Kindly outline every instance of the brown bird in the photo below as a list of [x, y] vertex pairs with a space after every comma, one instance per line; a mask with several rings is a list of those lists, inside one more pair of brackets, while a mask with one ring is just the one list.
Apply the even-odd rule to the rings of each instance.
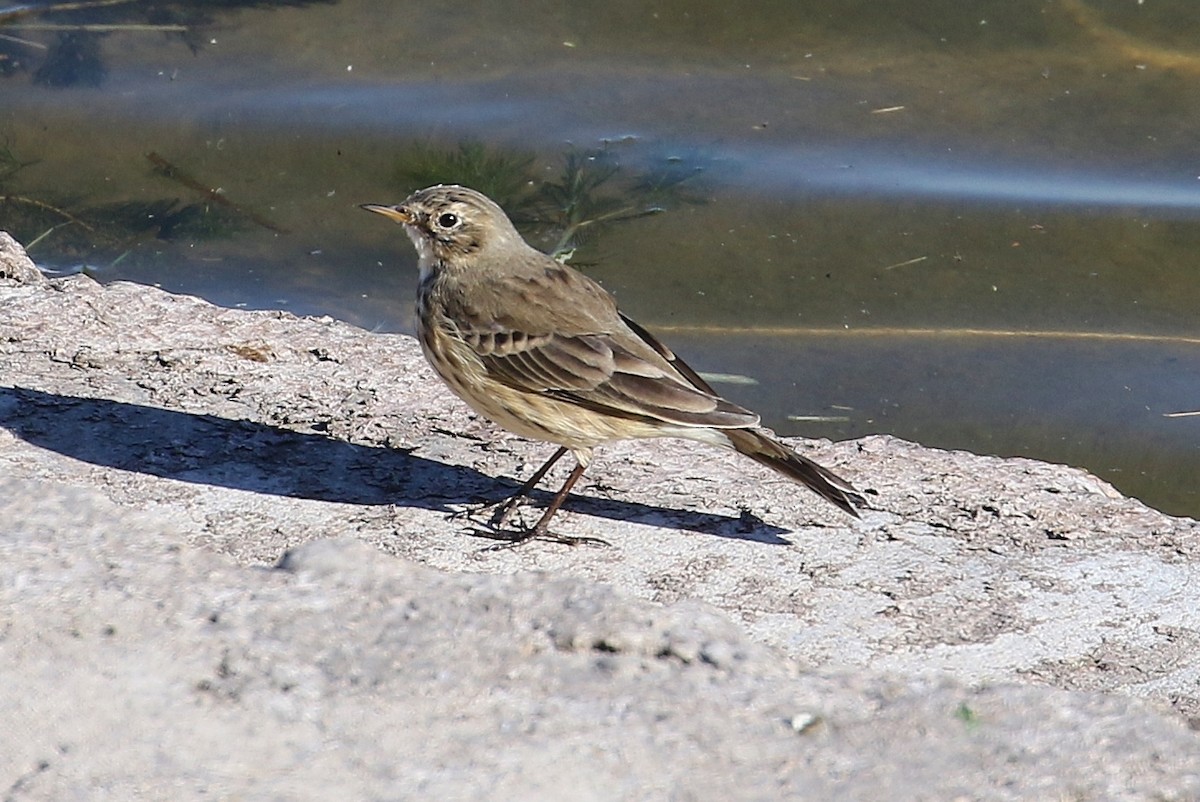
[[591, 461], [594, 447], [610, 441], [634, 438], [678, 437], [732, 449], [801, 484], [857, 518], [856, 507], [867, 507], [864, 497], [848, 482], [757, 429], [760, 416], [720, 397], [699, 375], [647, 331], [619, 311], [613, 297], [595, 281], [526, 244], [499, 205], [478, 192], [461, 186], [440, 185], [417, 191], [397, 206], [368, 204], [361, 207], [401, 223], [420, 255], [417, 300], [418, 337], [427, 360], [453, 392], [479, 413], [519, 435], [558, 444], [561, 448], [512, 496], [499, 504], [489, 523], [498, 531], [513, 510], [568, 450], [578, 462], [535, 526], [514, 533], [513, 543], [542, 537], [575, 544], [589, 539], [553, 536], [548, 524]]

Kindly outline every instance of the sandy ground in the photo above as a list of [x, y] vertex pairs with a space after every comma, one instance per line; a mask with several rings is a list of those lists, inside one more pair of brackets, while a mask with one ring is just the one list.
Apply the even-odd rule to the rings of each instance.
[[1152, 511], [1077, 468], [932, 450], [884, 436], [837, 444], [797, 441], [796, 446], [866, 489], [875, 508], [857, 521], [736, 455], [670, 440], [604, 448], [556, 527], [561, 533], [605, 538], [611, 548], [537, 544], [495, 552], [455, 510], [505, 494], [552, 450], [499, 432], [448, 397], [407, 336], [374, 335], [330, 319], [233, 310], [127, 283], [103, 287], [82, 276], [48, 282], [0, 235], [0, 721], [0, 791], [5, 799], [772, 799], [1200, 799], [1200, 610], [1195, 602], [1200, 526]]

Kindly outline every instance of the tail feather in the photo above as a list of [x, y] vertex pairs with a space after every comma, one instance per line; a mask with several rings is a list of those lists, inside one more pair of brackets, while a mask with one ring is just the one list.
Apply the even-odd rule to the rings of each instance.
[[722, 432], [738, 452], [809, 488], [854, 517], [860, 517], [857, 508], [868, 507], [865, 497], [848, 482], [822, 466], [796, 452], [765, 434], [751, 429], [727, 429]]

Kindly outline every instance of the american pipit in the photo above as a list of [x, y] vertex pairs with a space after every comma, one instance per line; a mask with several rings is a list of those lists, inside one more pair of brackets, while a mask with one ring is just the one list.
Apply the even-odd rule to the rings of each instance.
[[685, 438], [735, 450], [805, 486], [852, 515], [867, 503], [851, 484], [757, 429], [759, 415], [723, 399], [671, 350], [618, 310], [615, 299], [594, 280], [527, 245], [499, 206], [479, 192], [464, 187], [439, 185], [416, 192], [398, 205], [365, 205], [361, 207], [402, 223], [419, 254], [418, 336], [427, 360], [455, 394], [481, 414], [517, 434], [561, 446], [518, 492], [498, 506], [490, 522], [498, 532], [516, 505], [568, 450], [578, 463], [535, 525], [512, 534], [515, 542], [547, 537], [571, 543], [581, 540], [550, 535], [548, 524], [588, 465], [596, 446], [617, 439], [669, 437]]

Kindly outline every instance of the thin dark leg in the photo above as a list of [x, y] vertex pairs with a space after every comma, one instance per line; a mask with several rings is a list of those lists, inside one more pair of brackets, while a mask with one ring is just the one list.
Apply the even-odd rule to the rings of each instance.
[[516, 492], [500, 502], [488, 522], [493, 526], [498, 527], [502, 526], [521, 501], [531, 493], [557, 461], [567, 453], [568, 449], [564, 447], [560, 447]]
[[[548, 527], [551, 519], [563, 504], [574, 486], [582, 476], [587, 466], [579, 462], [569, 475], [560, 490], [556, 493], [551, 502], [537, 523], [531, 528], [518, 532], [512, 540], [500, 546], [493, 547], [489, 550], [509, 548], [537, 539], [549, 540], [570, 545], [612, 545], [601, 538], [563, 536], [550, 532]], [[551, 461], [562, 455], [558, 454]]]
[[560, 508], [571, 490], [581, 477], [585, 470], [583, 463], [578, 463], [569, 475], [561, 488], [556, 494], [538, 522], [529, 533], [529, 537], [543, 537], [547, 535], [549, 521]]
[[489, 509], [493, 510], [488, 524], [494, 527], [498, 527], [502, 525], [516, 508], [525, 500], [556, 462], [569, 450], [564, 447], [560, 447], [536, 472], [513, 493], [498, 501], [470, 505], [463, 509], [449, 514], [451, 519], [462, 517], [472, 518], [477, 514]]

